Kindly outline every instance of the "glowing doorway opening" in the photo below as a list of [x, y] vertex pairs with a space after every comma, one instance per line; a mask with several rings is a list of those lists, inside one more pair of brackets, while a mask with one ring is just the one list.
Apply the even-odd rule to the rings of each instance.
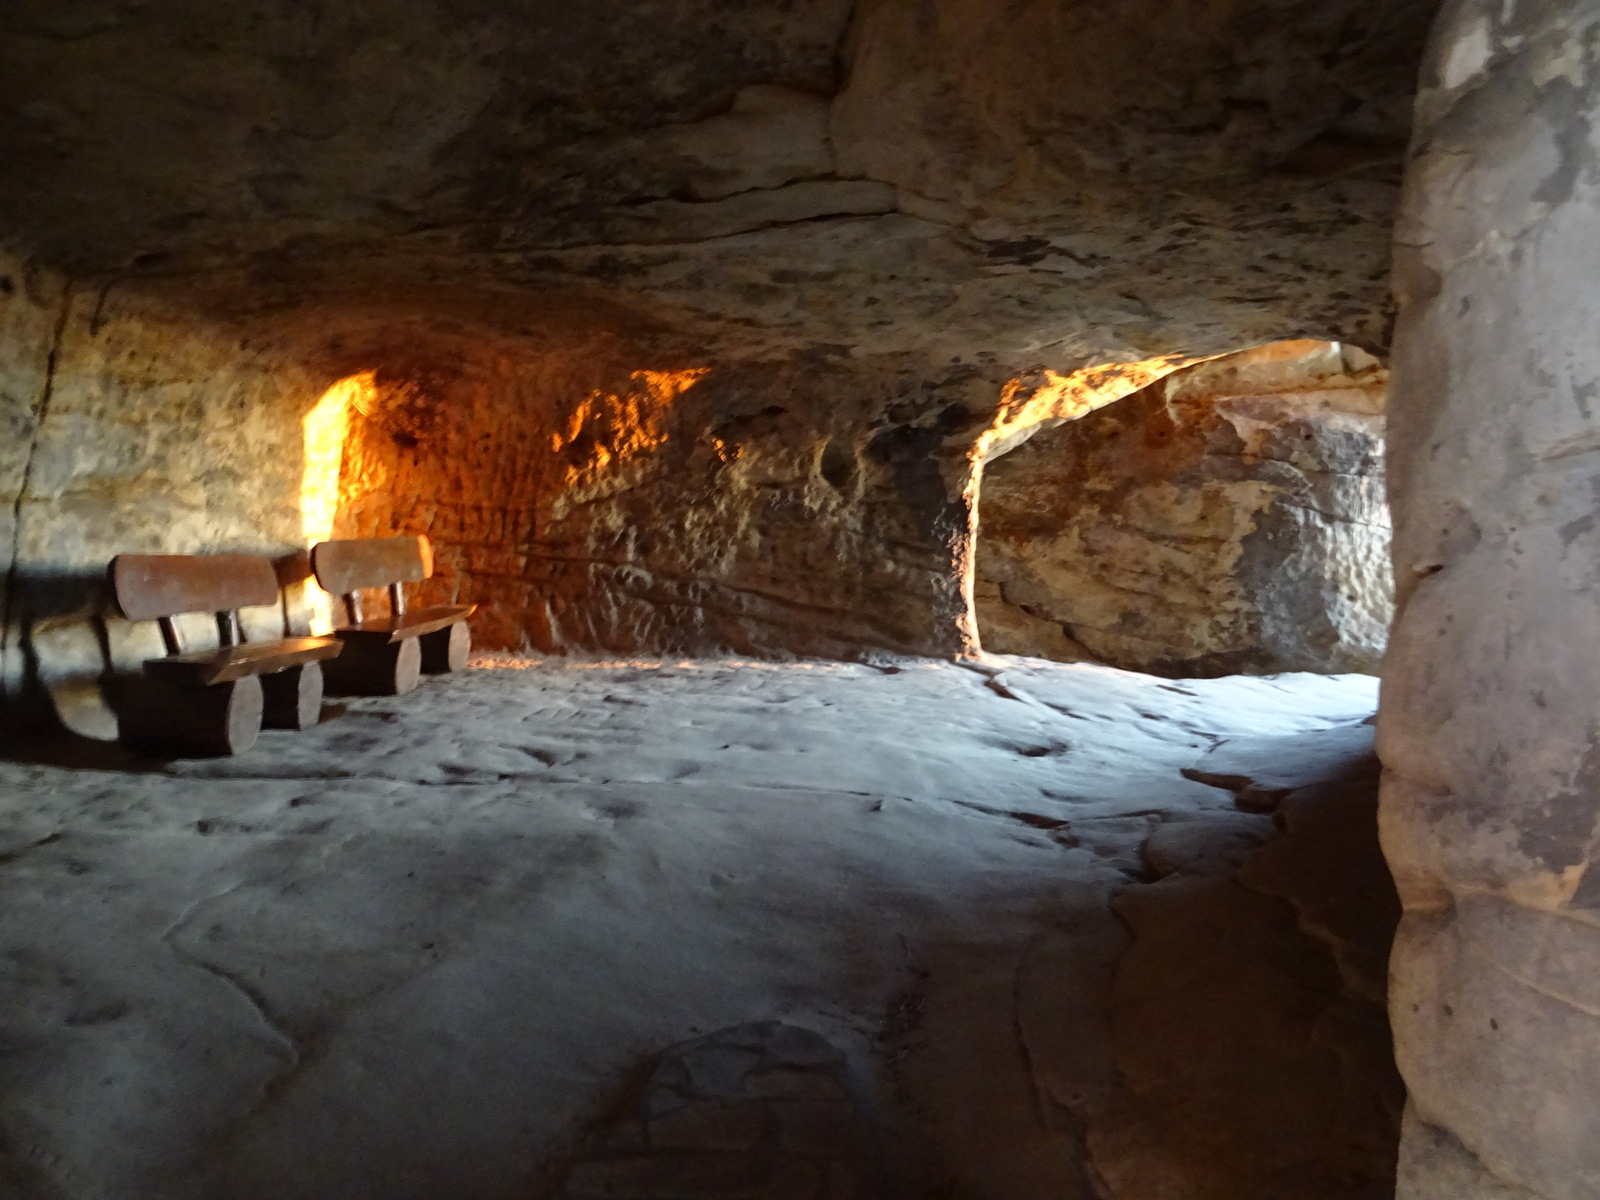
[[[344, 378], [330, 387], [302, 419], [303, 443], [303, 471], [300, 499], [302, 534], [307, 549], [332, 536], [338, 511], [344, 444], [349, 427], [351, 406], [369, 410], [376, 392], [374, 372], [365, 372]], [[312, 634], [328, 633], [333, 627], [330, 598], [309, 580], [305, 588]]]

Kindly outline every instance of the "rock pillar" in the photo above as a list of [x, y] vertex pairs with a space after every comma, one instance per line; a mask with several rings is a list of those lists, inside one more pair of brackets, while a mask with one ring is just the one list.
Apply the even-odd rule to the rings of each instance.
[[1424, 73], [1398, 248], [1399, 325], [1392, 375], [1389, 472], [1399, 616], [1389, 645], [1379, 740], [1385, 767], [1382, 837], [1406, 907], [1391, 965], [1391, 1006], [1399, 1063], [1411, 1094], [1397, 1193], [1402, 1200], [1577, 1200], [1600, 1195], [1600, 870], [1592, 869], [1600, 826], [1600, 71], [1600, 9], [1590, 3], [1456, 0], [1446, 5]]

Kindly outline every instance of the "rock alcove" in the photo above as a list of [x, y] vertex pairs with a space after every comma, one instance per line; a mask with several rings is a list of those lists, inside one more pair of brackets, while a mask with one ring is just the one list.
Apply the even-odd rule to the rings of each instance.
[[[0, 1182], [19, 1197], [869, 1196], [1233, 1200], [1582, 1200], [1600, 1194], [1592, 1124], [1592, 723], [1588, 469], [1593, 449], [1597, 17], [1581, 4], [1132, 0], [525, 3], [23, 0], [0, 12], [0, 883], [8, 1025], [0, 1097]], [[123, 685], [161, 640], [111, 605], [104, 567], [120, 551], [272, 556], [286, 599], [242, 615], [250, 632], [319, 629], [332, 614], [304, 570], [315, 540], [427, 532], [439, 549], [428, 597], [473, 602], [479, 666], [399, 699], [342, 701], [318, 727], [226, 760], [141, 760], [115, 744]], [[1395, 613], [1377, 727], [1385, 776], [1379, 857], [1374, 675]]]
[[1377, 671], [1391, 614], [1388, 513], [1382, 475], [1386, 372], [1367, 352], [1329, 342], [1289, 341], [1224, 356], [1176, 372], [1111, 405], [1049, 431], [983, 465], [975, 569], [975, 614], [986, 649], [1183, 676], [1300, 671]]

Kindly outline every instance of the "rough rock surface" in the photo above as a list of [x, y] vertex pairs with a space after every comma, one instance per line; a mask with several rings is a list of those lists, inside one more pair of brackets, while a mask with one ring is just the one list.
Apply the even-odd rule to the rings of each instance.
[[[279, 554], [304, 543], [300, 496], [303, 473], [298, 399], [312, 386], [300, 364], [241, 342], [236, 333], [193, 323], [136, 291], [70, 285], [59, 276], [0, 254], [0, 431], [0, 554], [5, 561], [0, 613], [0, 693], [15, 699], [29, 683], [40, 685], [34, 705], [52, 698], [63, 723], [82, 732], [111, 737], [116, 730], [98, 689], [109, 664], [131, 666], [162, 651], [155, 626], [116, 620], [102, 585], [108, 561], [119, 552], [231, 550]], [[284, 613], [246, 613], [251, 630], [259, 635], [284, 628]], [[208, 617], [189, 632], [216, 637]]]
[[1596, 695], [1600, 693], [1600, 610], [1594, 604], [1600, 343], [1594, 337], [1594, 281], [1600, 266], [1600, 15], [1591, 5], [1507, 5], [1465, 0], [1450, 6], [1425, 72], [1408, 198], [1398, 234], [1397, 285], [1402, 305], [1395, 363], [1390, 455], [1399, 613], [1386, 666], [1379, 740], [1384, 765], [1383, 842], [1406, 906], [1393, 961], [1392, 1015], [1410, 1100], [1400, 1194], [1408, 1200], [1544, 1197], [1588, 1200], [1600, 1194], [1600, 1139], [1594, 1099], [1600, 1088], [1600, 961]]
[[[357, 700], [306, 735], [270, 733], [238, 759], [149, 764], [106, 750], [73, 766], [0, 760], [0, 962], [8, 1003], [0, 1103], [0, 1179], [18, 1200], [119, 1196], [280, 1200], [682, 1194], [685, 1177], [753, 1196], [957, 1195], [983, 1199], [1351, 1200], [1383, 1192], [1393, 1168], [1396, 1100], [1385, 1027], [1368, 971], [1387, 940], [1394, 899], [1376, 858], [1367, 727], [1377, 688], [1366, 676], [1167, 681], [1096, 667], [996, 658], [981, 668], [906, 659], [892, 665], [567, 660], [464, 672], [397, 700]], [[1227, 791], [1185, 777], [1212, 750], [1288, 789], [1279, 818], [1237, 811]], [[784, 1154], [794, 1159], [787, 1192], [771, 1168]]]
[[716, 369], [682, 358], [656, 359], [656, 369], [637, 370], [601, 336], [596, 344], [551, 356], [531, 378], [517, 359], [486, 364], [485, 373], [447, 381], [381, 377], [382, 396], [370, 414], [357, 414], [351, 426], [339, 530], [352, 535], [425, 530], [446, 549], [439, 594], [465, 596], [486, 607], [474, 630], [482, 645], [517, 648], [699, 651], [731, 646], [745, 653], [849, 656], [863, 648], [954, 651], [961, 598], [953, 557], [965, 530], [929, 456], [929, 433], [903, 432], [892, 414], [916, 420], [951, 394], [906, 398], [907, 377], [828, 364]]
[[1231, 355], [1172, 374], [1133, 395], [1035, 437], [983, 467], [976, 563], [978, 628], [986, 649], [1070, 660], [1091, 657], [1120, 667], [1178, 675], [1215, 675], [1236, 672], [1376, 670], [1390, 618], [1389, 525], [1382, 476], [1385, 371], [1359, 349], [1318, 342], [1289, 342]]
[[91, 582], [111, 549], [304, 550], [297, 492], [299, 421], [338, 379], [375, 372], [382, 402], [353, 426], [346, 529], [432, 531], [449, 550], [439, 588], [485, 604], [478, 634], [484, 645], [857, 655], [879, 649], [945, 654], [967, 647], [973, 465], [998, 432], [1126, 393], [1190, 358], [1299, 335], [1383, 345], [1387, 240], [1415, 65], [1434, 0], [1175, 7], [1164, 0], [1007, 6], [952, 0], [552, 4], [265, 0], [221, 17], [199, 0], [24, 0], [0, 14], [0, 243], [15, 256], [0, 274], [0, 423], [22, 433], [0, 450], [6, 621], [5, 696], [31, 674], [74, 712], [132, 632], [97, 627]]
[[[1157, 0], [1025, 6], [997, 12], [981, 0], [811, 0], [796, 4], [603, 0], [581, 10], [542, 0], [510, 10], [410, 0], [305, 3], [269, 0], [221, 21], [202, 0], [169, 0], [157, 9], [118, 0], [23, 0], [6, 10], [0, 142], [13, 166], [0, 199], [0, 223], [30, 251], [73, 268], [175, 260], [344, 246], [393, 255], [393, 240], [447, 242], [458, 255], [613, 244], [625, 272], [640, 241], [681, 244], [782, 222], [894, 210], [914, 223], [960, 227], [977, 215], [1057, 212], [1085, 241], [1041, 249], [1042, 277], [1096, 275], [1094, 211], [1112, 228], [1134, 210], [1178, 220], [1149, 250], [1178, 257], [1212, 239], [1208, 212], [1236, 233], [1279, 233], [1314, 248], [1304, 213], [1274, 211], [1298, 194], [1333, 212], [1370, 201], [1362, 176], [1390, 166], [1407, 133], [1415, 62], [1433, 4], [1337, 0], [1313, 6], [1254, 0], [1206, 10]], [[1259, 289], [1305, 271], [1257, 245]], [[1328, 311], [1358, 312], [1364, 297], [1326, 293], [1326, 280], [1303, 278]], [[62, 205], [63, 194], [100, 200], [92, 209]], [[1356, 282], [1371, 264], [1350, 262], [1339, 275]], [[684, 260], [681, 246], [649, 264]]]
[[637, 1096], [631, 1097], [622, 1114], [583, 1150], [565, 1178], [559, 1200], [667, 1200], [687, 1196], [737, 1195], [759, 1200], [807, 1197], [813, 1200], [867, 1200], [882, 1193], [883, 1149], [871, 1115], [855, 1100], [847, 1056], [816, 1031], [771, 1020], [721, 1030], [666, 1051]]

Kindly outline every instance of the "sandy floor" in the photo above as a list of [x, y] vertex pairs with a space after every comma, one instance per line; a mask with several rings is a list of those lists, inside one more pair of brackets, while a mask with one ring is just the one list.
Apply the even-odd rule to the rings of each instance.
[[5, 988], [0, 1195], [56, 1198], [457, 1198], [679, 1194], [645, 1179], [714, 1151], [743, 1171], [772, 1127], [746, 1128], [748, 1075], [695, 1085], [722, 1132], [635, 1138], [638, 1114], [662, 1116], [663, 1078], [711, 1060], [740, 1062], [814, 1091], [826, 1119], [851, 1132], [807, 1149], [797, 1100], [780, 1118], [788, 1179], [822, 1166], [782, 1195], [896, 1194], [1017, 1200], [1077, 1195], [1082, 1180], [1136, 1200], [1149, 1142], [1139, 1080], [1179, 1068], [1139, 1060], [1141, 1040], [1109, 1021], [1114, 994], [1168, 1026], [1170, 1005], [1209, 988], [1202, 974], [1142, 980], [1140, 913], [1199, 878], [1242, 915], [1206, 926], [1299, 940], [1282, 977], [1329, 979], [1288, 995], [1285, 1012], [1315, 1024], [1361, 989], [1333, 971], [1311, 908], [1232, 879], [1246, 855], [1274, 846], [1272, 818], [1237, 811], [1232, 793], [1181, 773], [1293, 797], [1366, 761], [1376, 680], [1306, 676], [1173, 683], [1101, 668], [998, 659], [985, 669], [945, 663], [497, 662], [393, 699], [355, 701], [309, 734], [270, 733], [239, 759], [139, 765], [110, 756], [94, 770], [0, 761], [0, 937]]

